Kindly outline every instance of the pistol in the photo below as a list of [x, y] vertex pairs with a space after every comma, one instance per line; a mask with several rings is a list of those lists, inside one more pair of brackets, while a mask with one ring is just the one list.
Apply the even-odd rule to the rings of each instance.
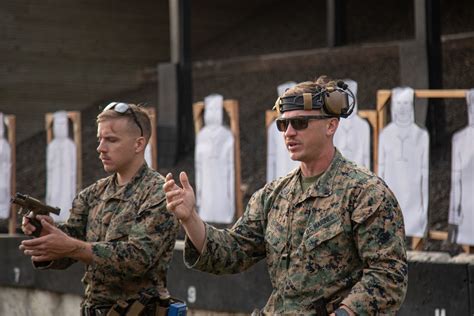
[[21, 206], [18, 212], [19, 215], [27, 217], [32, 225], [36, 228], [32, 235], [39, 238], [42, 228], [42, 226], [39, 220], [36, 219], [36, 215], [48, 215], [51, 213], [58, 215], [60, 214], [60, 208], [47, 205], [36, 199], [32, 197], [20, 193], [16, 193], [14, 198], [12, 196], [11, 203]]

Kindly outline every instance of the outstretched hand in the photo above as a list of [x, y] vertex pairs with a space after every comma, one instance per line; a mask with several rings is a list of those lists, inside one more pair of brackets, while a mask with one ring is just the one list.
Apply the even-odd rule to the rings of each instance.
[[167, 209], [173, 212], [182, 223], [187, 235], [199, 253], [202, 253], [205, 240], [206, 232], [204, 223], [196, 212], [196, 203], [194, 191], [190, 184], [187, 176], [185, 172], [181, 172], [179, 178], [182, 187], [179, 187], [175, 182], [171, 173], [168, 173], [166, 177], [166, 182], [164, 186], [164, 190], [166, 194]]
[[166, 182], [164, 186], [164, 190], [166, 194], [167, 209], [175, 213], [176, 216], [183, 222], [187, 221], [195, 211], [195, 203], [196, 203], [194, 191], [190, 184], [187, 176], [185, 172], [181, 172], [179, 176], [180, 180], [181, 188], [176, 184], [171, 173], [168, 173], [166, 177]]

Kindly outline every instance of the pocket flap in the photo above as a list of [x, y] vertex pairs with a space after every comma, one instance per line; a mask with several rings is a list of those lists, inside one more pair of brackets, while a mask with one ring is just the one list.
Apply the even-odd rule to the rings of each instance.
[[341, 221], [339, 217], [335, 214], [330, 214], [329, 216], [325, 217], [318, 221], [314, 223], [305, 231], [304, 236], [304, 243], [307, 250], [312, 250], [319, 245], [324, 242], [333, 238], [343, 232], [343, 226]]

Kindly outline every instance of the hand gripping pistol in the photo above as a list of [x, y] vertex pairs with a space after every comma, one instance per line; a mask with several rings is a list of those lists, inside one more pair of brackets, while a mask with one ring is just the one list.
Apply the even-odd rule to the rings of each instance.
[[12, 197], [11, 202], [12, 203], [20, 206], [20, 210], [18, 212], [19, 215], [27, 217], [32, 225], [36, 228], [32, 235], [39, 238], [42, 228], [42, 226], [39, 220], [36, 219], [36, 215], [48, 215], [51, 213], [58, 215], [60, 214], [60, 208], [47, 205], [36, 199], [32, 197], [20, 193], [16, 193], [15, 197]]

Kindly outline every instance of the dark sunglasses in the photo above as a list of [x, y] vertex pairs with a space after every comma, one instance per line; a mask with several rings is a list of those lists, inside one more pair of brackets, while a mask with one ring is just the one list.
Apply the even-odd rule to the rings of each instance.
[[134, 120], [136, 124], [139, 128], [141, 133], [141, 136], [143, 136], [143, 130], [141, 124], [140, 124], [136, 115], [132, 108], [127, 103], [119, 102], [112, 102], [106, 106], [103, 111], [104, 112], [108, 110], [115, 110], [117, 113], [124, 114], [129, 110], [132, 115]]
[[290, 123], [294, 130], [302, 130], [307, 128], [309, 120], [321, 120], [331, 118], [334, 116], [322, 115], [309, 115], [307, 116], [297, 116], [289, 118], [279, 118], [276, 120], [276, 124], [277, 128], [280, 132], [285, 132]]

